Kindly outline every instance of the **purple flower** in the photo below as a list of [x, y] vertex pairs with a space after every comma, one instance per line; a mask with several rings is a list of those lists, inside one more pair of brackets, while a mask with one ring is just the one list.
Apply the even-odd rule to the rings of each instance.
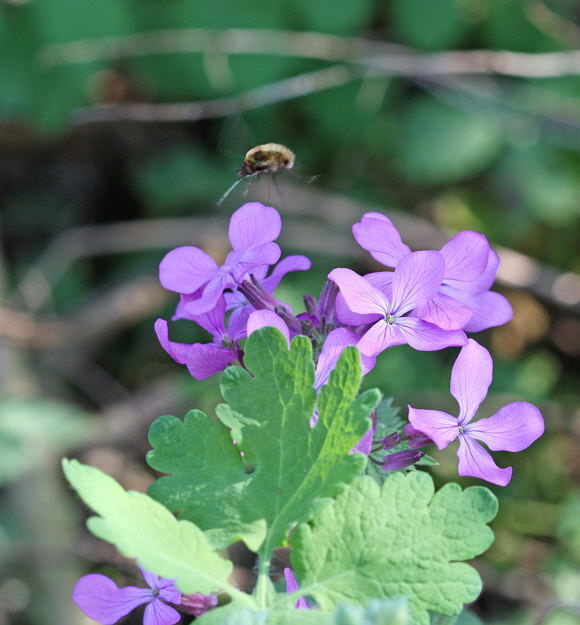
[[210, 311], [197, 315], [188, 315], [188, 319], [194, 321], [211, 334], [213, 338], [212, 342], [207, 344], [198, 343], [188, 344], [174, 342], [169, 339], [167, 322], [161, 318], [156, 321], [154, 327], [160, 344], [173, 359], [180, 364], [186, 365], [191, 375], [198, 380], [204, 379], [225, 368], [238, 357], [240, 352], [237, 342], [246, 336], [246, 325], [247, 319], [242, 314], [230, 319], [226, 330], [225, 321], [225, 300], [223, 296], [218, 299], [215, 307]]
[[198, 297], [189, 299], [185, 304], [186, 311], [193, 316], [212, 310], [225, 289], [237, 287], [244, 278], [247, 273], [261, 266], [274, 264], [280, 257], [280, 248], [274, 241], [281, 232], [281, 219], [275, 208], [265, 206], [257, 202], [251, 202], [245, 204], [232, 214], [228, 233], [233, 250], [229, 253], [223, 266], [219, 267], [211, 257], [197, 247], [185, 246], [174, 249], [165, 256], [161, 262], [159, 273], [160, 281], [164, 288], [189, 296], [199, 291]]
[[181, 604], [182, 610], [188, 614], [195, 616], [200, 616], [209, 610], [217, 606], [218, 602], [216, 594], [205, 595], [199, 594], [192, 594], [190, 595], [182, 595]]
[[274, 312], [269, 310], [256, 310], [249, 315], [247, 326], [247, 332], [249, 336], [258, 329], [265, 327], [273, 327], [280, 331], [286, 339], [288, 347], [290, 346], [290, 331], [283, 319]]
[[[485, 235], [470, 231], [463, 231], [451, 238], [440, 250], [445, 260], [445, 269], [440, 288], [431, 299], [421, 304], [415, 313], [420, 317], [444, 329], [464, 329], [468, 331], [477, 331], [506, 323], [512, 316], [512, 310], [508, 301], [500, 294], [489, 291], [493, 283], [499, 263], [499, 257], [490, 247]], [[388, 267], [396, 267], [403, 258], [411, 253], [410, 248], [402, 242], [400, 235], [390, 220], [382, 213], [367, 213], [353, 228], [353, 234], [360, 246], [369, 251], [375, 260]], [[380, 272], [373, 275], [388, 282], [391, 274]]]
[[[327, 383], [330, 374], [334, 369], [340, 357], [347, 346], [356, 346], [360, 338], [350, 328], [338, 328], [330, 332], [325, 340], [317, 363], [315, 375], [315, 382], [314, 386], [317, 390]], [[372, 356], [367, 356], [361, 353], [361, 368], [363, 377], [375, 366], [376, 358]]]
[[[286, 593], [292, 593], [299, 590], [299, 586], [295, 577], [292, 571], [288, 566], [284, 570], [284, 574], [286, 582]], [[295, 604], [295, 608], [300, 609], [312, 609], [308, 602], [304, 597], [300, 597]]]
[[516, 452], [525, 449], [544, 433], [544, 424], [542, 416], [536, 407], [526, 402], [513, 402], [503, 407], [491, 417], [472, 421], [491, 384], [493, 363], [489, 352], [475, 341], [470, 339], [459, 355], [454, 364], [451, 377], [450, 391], [459, 404], [460, 412], [457, 418], [441, 411], [416, 409], [409, 406], [409, 420], [412, 426], [432, 439], [440, 450], [459, 437], [458, 464], [458, 475], [478, 477], [504, 487], [511, 479], [512, 467], [500, 468], [494, 462], [491, 456], [477, 441], [484, 443], [491, 450]]
[[408, 450], [402, 450], [385, 456], [380, 467], [386, 472], [390, 472], [406, 468], [413, 465], [421, 459], [425, 454], [414, 449], [410, 449]]
[[[401, 259], [393, 274], [389, 290], [377, 288], [368, 281], [349, 269], [341, 268], [333, 270], [329, 276], [339, 287], [348, 308], [358, 316], [364, 315], [365, 322], [372, 324], [356, 345], [364, 356], [375, 356], [390, 346], [408, 344], [413, 348], [422, 351], [431, 351], [450, 346], [464, 345], [467, 341], [464, 333], [459, 330], [444, 330], [415, 316], [408, 316], [413, 310], [433, 297], [440, 287], [445, 265], [442, 254], [432, 251], [423, 251], [409, 254]], [[341, 317], [341, 311], [339, 307], [338, 312], [340, 320], [346, 323], [352, 322]]]
[[141, 588], [130, 586], [120, 588], [108, 577], [98, 574], [92, 574], [81, 577], [77, 582], [73, 590], [73, 600], [82, 611], [90, 618], [103, 625], [112, 625], [139, 606], [146, 604], [143, 619], [143, 625], [172, 625], [178, 622], [182, 616], [169, 604], [179, 605], [181, 601], [181, 593], [175, 586], [173, 580], [165, 579], [141, 569], [140, 570], [150, 588]]

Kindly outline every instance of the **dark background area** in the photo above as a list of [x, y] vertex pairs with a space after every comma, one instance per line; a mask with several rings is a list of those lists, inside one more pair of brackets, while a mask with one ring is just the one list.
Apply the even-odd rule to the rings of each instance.
[[[538, 403], [546, 419], [547, 434], [524, 453], [498, 455], [500, 465], [514, 465], [514, 477], [508, 488], [491, 487], [501, 500], [494, 546], [476, 562], [486, 586], [473, 610], [492, 625], [572, 625], [580, 620], [580, 413], [578, 406], [580, 331], [579, 222], [580, 206], [580, 5], [574, 0], [304, 0], [260, 2], [176, 0], [1, 0], [0, 13], [0, 625], [78, 625], [88, 622], [68, 598], [76, 578], [90, 571], [104, 572], [124, 583], [134, 583], [134, 567], [83, 530], [83, 508], [63, 484], [58, 459], [66, 454], [103, 468], [130, 488], [145, 490], [153, 475], [143, 462], [148, 424], [157, 416], [198, 407], [211, 413], [219, 400], [218, 377], [196, 383], [159, 348], [151, 327], [156, 317], [169, 318], [177, 298], [157, 286], [157, 266], [164, 254], [175, 245], [196, 244], [221, 261], [227, 252], [226, 226], [230, 213], [249, 197], [276, 206], [283, 215], [283, 252], [307, 254], [313, 261], [312, 271], [288, 276], [277, 294], [300, 310], [302, 292], [317, 294], [331, 268], [346, 265], [362, 273], [379, 269], [355, 244], [349, 227], [370, 209], [388, 213], [414, 249], [436, 248], [453, 233], [467, 228], [483, 232], [503, 257], [497, 287], [514, 305], [514, 321], [476, 336], [491, 350], [495, 363], [494, 381], [482, 415], [515, 398]], [[379, 387], [399, 405], [454, 410], [447, 386], [455, 350], [425, 354], [399, 346], [384, 353], [364, 384]], [[268, 140], [286, 144], [297, 153], [297, 171], [304, 176], [321, 174], [315, 184], [283, 174], [254, 184], [246, 197], [241, 184], [220, 207], [215, 203], [231, 183], [247, 149]], [[439, 482], [457, 480], [455, 451], [446, 449], [433, 471]], [[191, 343], [204, 336], [182, 322], [174, 334]], [[250, 584], [249, 562], [241, 558], [237, 580]]]

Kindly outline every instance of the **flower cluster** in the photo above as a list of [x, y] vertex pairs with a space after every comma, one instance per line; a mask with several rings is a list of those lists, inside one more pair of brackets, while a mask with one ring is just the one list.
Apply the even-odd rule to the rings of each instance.
[[[276, 288], [287, 273], [310, 269], [310, 259], [297, 255], [280, 260], [281, 252], [276, 241], [283, 225], [276, 209], [254, 202], [242, 205], [231, 217], [228, 234], [232, 249], [221, 267], [200, 248], [184, 246], [167, 253], [160, 264], [160, 283], [180, 297], [173, 319], [193, 322], [211, 335], [210, 342], [189, 344], [171, 341], [167, 320], [157, 319], [154, 327], [161, 346], [196, 379], [205, 379], [236, 361], [244, 367], [244, 339], [263, 326], [277, 327], [289, 343], [295, 335], [307, 335], [313, 347], [315, 371], [314, 388], [318, 391], [328, 380], [346, 346], [358, 348], [363, 376], [373, 369], [381, 352], [401, 344], [422, 352], [454, 347], [461, 348], [451, 373], [450, 392], [460, 406], [458, 418], [441, 411], [409, 407], [409, 423], [400, 431], [379, 434], [377, 413], [370, 414], [372, 426], [350, 453], [363, 453], [385, 472], [411, 468], [424, 456], [423, 448], [434, 443], [441, 450], [458, 438], [459, 475], [478, 477], [503, 487], [511, 480], [512, 468], [499, 468], [486, 449], [516, 452], [525, 449], [543, 434], [544, 423], [538, 408], [526, 402], [511, 402], [489, 417], [473, 421], [492, 381], [492, 360], [488, 351], [466, 335], [510, 321], [513, 310], [503, 296], [490, 290], [500, 261], [483, 235], [469, 231], [457, 233], [439, 250], [410, 251], [390, 220], [380, 213], [367, 213], [352, 227], [356, 242], [389, 270], [360, 275], [348, 268], [334, 268], [318, 296], [304, 295], [305, 312], [295, 314], [291, 306], [275, 297]], [[111, 625], [135, 608], [145, 604], [143, 625], [173, 625], [185, 614], [198, 616], [218, 604], [215, 595], [182, 595], [172, 582], [141, 570], [149, 588], [117, 587], [107, 576], [89, 574], [78, 581], [72, 597], [85, 614], [103, 625]], [[299, 590], [291, 569], [284, 570], [288, 593]], [[312, 607], [301, 597], [295, 607], [305, 609]], [[316, 427], [318, 412], [313, 413], [310, 426]]]
[[[310, 262], [305, 256], [290, 256], [279, 262], [281, 251], [275, 242], [281, 231], [281, 217], [275, 209], [255, 202], [245, 204], [230, 217], [229, 234], [232, 250], [221, 267], [199, 248], [182, 246], [168, 253], [160, 264], [161, 285], [180, 294], [180, 300], [173, 319], [187, 319], [202, 327], [213, 337], [210, 343], [187, 344], [170, 341], [167, 321], [160, 319], [154, 325], [160, 344], [176, 362], [186, 365], [193, 378], [204, 379], [237, 360], [243, 367], [243, 339], [261, 327], [270, 326], [279, 329], [289, 342], [297, 333], [309, 336], [316, 359], [315, 388], [319, 389], [327, 381], [343, 350], [352, 344], [359, 349], [363, 376], [373, 368], [380, 352], [403, 343], [418, 351], [431, 351], [451, 347], [463, 348], [452, 371], [451, 394], [460, 402], [461, 412], [458, 419], [437, 411], [409, 408], [409, 424], [402, 434], [396, 433], [375, 441], [375, 423], [353, 451], [363, 452], [386, 472], [409, 467], [424, 457], [421, 448], [434, 442], [440, 448], [459, 438], [459, 475], [475, 476], [503, 486], [511, 479], [511, 468], [499, 469], [477, 439], [493, 450], [517, 451], [530, 445], [543, 432], [543, 421], [537, 408], [521, 401], [508, 405], [487, 421], [470, 422], [491, 381], [491, 358], [484, 348], [465, 335], [505, 323], [513, 316], [508, 300], [491, 290], [500, 260], [484, 235], [469, 230], [456, 234], [439, 250], [411, 251], [386, 215], [368, 212], [353, 227], [354, 239], [377, 261], [390, 269], [361, 276], [347, 268], [332, 269], [318, 299], [309, 294], [304, 296], [306, 312], [295, 315], [290, 306], [274, 297], [276, 288], [286, 273], [310, 269]], [[377, 461], [372, 454], [392, 451]], [[312, 425], [316, 425], [317, 413], [313, 414]]]

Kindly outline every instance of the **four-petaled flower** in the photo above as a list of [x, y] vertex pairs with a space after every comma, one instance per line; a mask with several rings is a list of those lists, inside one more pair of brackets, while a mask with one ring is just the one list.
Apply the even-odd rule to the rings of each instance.
[[265, 206], [257, 202], [245, 204], [234, 212], [230, 220], [228, 235], [233, 249], [228, 255], [225, 262], [221, 267], [208, 255], [197, 247], [187, 246], [178, 247], [167, 254], [162, 260], [159, 270], [160, 282], [164, 288], [185, 295], [199, 293], [197, 297], [188, 299], [184, 306], [190, 315], [197, 315], [211, 310], [215, 307], [220, 296], [227, 288], [236, 288], [248, 273], [259, 267], [276, 263], [281, 253], [279, 246], [273, 242], [279, 235], [281, 230], [281, 221], [279, 213], [274, 208]]
[[447, 413], [435, 410], [425, 410], [409, 407], [409, 420], [412, 426], [432, 439], [440, 450], [453, 441], [459, 439], [458, 457], [459, 461], [458, 474], [465, 476], [477, 477], [504, 487], [511, 479], [512, 467], [500, 468], [494, 462], [491, 456], [477, 441], [482, 442], [493, 451], [504, 451], [517, 452], [525, 449], [544, 433], [544, 423], [540, 411], [528, 402], [513, 402], [503, 407], [493, 416], [472, 422], [481, 402], [485, 399], [492, 380], [492, 360], [488, 351], [471, 338], [467, 345], [463, 347], [452, 369], [450, 390], [460, 406], [460, 415], [456, 418]]
[[[476, 332], [487, 328], [504, 324], [512, 318], [512, 309], [505, 297], [490, 290], [499, 266], [499, 256], [491, 248], [485, 236], [472, 231], [463, 231], [451, 238], [440, 250], [445, 262], [445, 270], [439, 290], [430, 299], [419, 306], [416, 311], [418, 316], [444, 329], [464, 329], [470, 332]], [[365, 214], [361, 220], [353, 226], [353, 234], [358, 244], [372, 255], [375, 260], [388, 267], [397, 267], [400, 261], [411, 253], [410, 248], [403, 242], [399, 233], [387, 216], [374, 212]], [[365, 277], [372, 281], [389, 282], [393, 274], [389, 272], [378, 272]]]
[[[364, 278], [349, 269], [343, 268], [334, 269], [329, 276], [338, 286], [350, 311], [356, 315], [365, 316], [360, 321], [372, 324], [358, 342], [357, 346], [363, 355], [374, 356], [394, 345], [409, 344], [412, 348], [423, 351], [437, 350], [450, 346], [460, 346], [466, 343], [465, 334], [460, 330], [445, 330], [414, 315], [414, 310], [434, 296], [439, 289], [443, 276], [445, 264], [442, 254], [434, 251], [422, 251], [409, 254], [401, 259], [392, 275], [392, 279], [388, 289], [377, 288]], [[342, 314], [340, 307], [338, 313], [339, 319], [346, 321]]]
[[141, 568], [140, 570], [149, 588], [142, 588], [130, 586], [120, 588], [108, 577], [98, 574], [92, 574], [81, 577], [77, 582], [73, 591], [73, 600], [82, 611], [90, 618], [103, 625], [112, 625], [141, 605], [146, 605], [143, 617], [143, 625], [173, 625], [179, 621], [182, 615], [168, 604], [179, 605], [181, 601], [181, 593], [175, 586], [173, 580], [162, 578]]

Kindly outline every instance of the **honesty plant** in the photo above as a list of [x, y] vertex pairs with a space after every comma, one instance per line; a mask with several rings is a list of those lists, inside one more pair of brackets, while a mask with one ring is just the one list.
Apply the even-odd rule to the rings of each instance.
[[[73, 599], [84, 613], [103, 625], [112, 625], [136, 607], [144, 605], [143, 625], [171, 625], [194, 616], [202, 625], [380, 625], [427, 625], [433, 615], [455, 616], [482, 591], [478, 572], [464, 562], [486, 551], [494, 537], [488, 525], [497, 512], [497, 500], [484, 486], [446, 485], [437, 492], [425, 467], [436, 463], [423, 450], [434, 442], [441, 449], [459, 438], [459, 472], [505, 486], [511, 477], [511, 468], [498, 468], [480, 442], [493, 450], [522, 451], [543, 433], [543, 420], [537, 408], [525, 402], [510, 403], [488, 419], [472, 420], [491, 383], [492, 360], [489, 352], [466, 334], [510, 320], [512, 311], [504, 297], [490, 290], [500, 259], [483, 236], [472, 232], [458, 233], [439, 251], [411, 252], [386, 216], [371, 212], [352, 228], [357, 242], [383, 264], [395, 270], [361, 276], [346, 267], [331, 270], [318, 298], [305, 294], [305, 311], [297, 314], [274, 291], [287, 272], [308, 270], [309, 259], [292, 255], [278, 262], [281, 219], [276, 209], [253, 202], [244, 205], [231, 216], [229, 235], [233, 250], [221, 267], [199, 248], [185, 246], [168, 253], [159, 266], [161, 283], [181, 296], [174, 317], [196, 324], [212, 335], [208, 343], [172, 342], [168, 322], [159, 318], [154, 327], [162, 348], [198, 380], [222, 371], [220, 389], [226, 403], [216, 406], [215, 419], [195, 409], [182, 418], [164, 415], [150, 426], [147, 463], [160, 474], [146, 493], [127, 492], [106, 474], [73, 460], [63, 463], [67, 479], [96, 516], [88, 519], [89, 530], [137, 562], [149, 588], [119, 587], [109, 578], [95, 573], [82, 577], [74, 588]], [[409, 408], [408, 423], [376, 389], [360, 393], [361, 378], [373, 368], [382, 352], [395, 347], [422, 351], [461, 347], [451, 375], [451, 392], [461, 406], [458, 418], [434, 409]], [[256, 579], [250, 594], [231, 582], [232, 565], [223, 549], [240, 540], [256, 555]], [[290, 547], [290, 568], [272, 567], [282, 555], [281, 547]]]

